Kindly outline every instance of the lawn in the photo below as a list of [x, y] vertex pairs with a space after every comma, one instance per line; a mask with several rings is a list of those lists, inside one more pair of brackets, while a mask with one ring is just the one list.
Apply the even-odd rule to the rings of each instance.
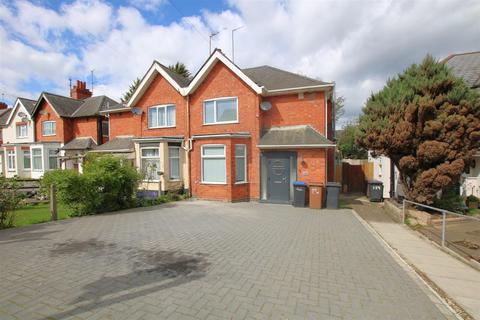
[[[18, 209], [15, 214], [15, 219], [14, 226], [17, 227], [50, 221], [51, 217], [48, 203], [41, 203], [43, 204], [30, 205], [26, 205]], [[58, 204], [57, 215], [59, 220], [69, 218], [70, 210], [61, 204]]]

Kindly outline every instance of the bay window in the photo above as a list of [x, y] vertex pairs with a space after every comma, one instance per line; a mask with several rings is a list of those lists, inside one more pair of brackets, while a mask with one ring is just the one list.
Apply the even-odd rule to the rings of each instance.
[[148, 128], [175, 127], [176, 123], [176, 109], [175, 105], [160, 105], [158, 106], [153, 106], [148, 109]]
[[168, 148], [169, 170], [169, 179], [172, 180], [179, 180], [180, 178], [180, 147], [170, 147]]
[[8, 171], [15, 171], [16, 165], [16, 163], [15, 150], [8, 150], [7, 153], [7, 167]]
[[42, 158], [42, 149], [40, 148], [32, 148], [31, 150], [32, 164], [33, 170], [40, 171], [44, 170], [43, 169]]
[[201, 149], [202, 180], [203, 183], [220, 184], [226, 183], [226, 164], [225, 145], [204, 145]]
[[50, 149], [52, 150], [48, 150], [48, 157], [49, 169], [57, 169], [58, 167], [57, 151]]
[[203, 110], [203, 116], [204, 124], [212, 124], [233, 123], [238, 122], [238, 99], [235, 97], [231, 98], [223, 98], [208, 100], [204, 101]]
[[153, 147], [149, 148], [141, 148], [141, 169], [143, 174], [144, 180], [149, 181], [149, 180], [154, 181], [158, 181], [160, 177], [158, 173], [160, 168], [160, 164], [159, 147]]
[[31, 157], [30, 150], [23, 150], [23, 168], [26, 170], [31, 169]]
[[247, 163], [246, 158], [246, 145], [238, 144], [240, 145], [235, 145], [235, 182], [238, 183], [246, 182], [247, 181], [246, 170]]

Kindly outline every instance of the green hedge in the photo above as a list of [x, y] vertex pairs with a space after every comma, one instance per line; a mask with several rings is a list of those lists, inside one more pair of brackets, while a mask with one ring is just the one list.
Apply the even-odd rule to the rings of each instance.
[[109, 155], [98, 156], [96, 155], [89, 155], [86, 159], [83, 166], [83, 174], [79, 174], [75, 171], [71, 170], [57, 170], [46, 172], [40, 183], [43, 192], [47, 193], [51, 184], [55, 184], [57, 189], [57, 196], [59, 200], [72, 209], [73, 215], [84, 215], [117, 210], [130, 207], [135, 206], [134, 193], [137, 189], [141, 178], [140, 175], [130, 162], [123, 158]]

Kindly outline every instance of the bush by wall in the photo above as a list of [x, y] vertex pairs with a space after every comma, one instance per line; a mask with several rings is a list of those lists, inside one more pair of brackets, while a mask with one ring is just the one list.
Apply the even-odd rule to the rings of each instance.
[[41, 189], [46, 193], [53, 182], [56, 186], [58, 199], [71, 208], [75, 215], [84, 215], [117, 210], [134, 206], [134, 191], [137, 190], [140, 179], [140, 175], [130, 162], [123, 158], [109, 155], [89, 155], [84, 162], [83, 170], [83, 174], [79, 174], [72, 170], [55, 170], [46, 173], [41, 181]]
[[19, 186], [16, 179], [8, 179], [1, 175], [0, 176], [0, 229], [12, 227], [14, 221], [15, 215], [15, 211], [19, 206], [22, 199], [21, 195], [18, 191]]

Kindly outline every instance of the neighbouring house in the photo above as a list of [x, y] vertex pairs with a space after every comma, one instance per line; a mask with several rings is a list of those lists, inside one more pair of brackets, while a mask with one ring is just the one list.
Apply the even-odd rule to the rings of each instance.
[[[477, 90], [480, 94], [480, 51], [467, 53], [453, 54], [444, 59], [443, 61], [452, 71], [455, 76], [462, 78], [471, 88]], [[473, 195], [480, 198], [480, 149], [476, 154], [470, 168], [464, 175], [461, 186], [461, 194], [466, 196]]]
[[4, 152], [2, 147], [3, 143], [3, 129], [6, 127], [7, 121], [9, 117], [12, 110], [10, 107], [9, 109], [7, 104], [3, 102], [0, 102], [0, 175], [4, 175], [5, 173], [6, 167], [5, 169]]
[[37, 101], [19, 97], [15, 102], [6, 119], [6, 121], [2, 130], [3, 134], [2, 150], [3, 150], [5, 166], [5, 176], [9, 178], [15, 177], [24, 178], [31, 178], [31, 161], [30, 146], [34, 141], [35, 137], [34, 132], [34, 124], [32, 118], [32, 111]]
[[[462, 78], [471, 88], [480, 92], [480, 51], [467, 53], [453, 54], [441, 61], [448, 66], [456, 77]], [[402, 197], [404, 195], [397, 167], [392, 170], [393, 166], [388, 157], [382, 156], [373, 159], [369, 153], [369, 160], [374, 163], [374, 178], [383, 182], [384, 188], [384, 198], [397, 197]], [[461, 185], [461, 194], [465, 196], [472, 195], [480, 197], [480, 151], [477, 152], [469, 170], [464, 175]]]
[[32, 178], [40, 178], [45, 171], [59, 168], [68, 169], [73, 169], [82, 172], [82, 163], [87, 151], [109, 140], [109, 120], [99, 112], [119, 103], [108, 97], [104, 96], [92, 96], [91, 91], [86, 88], [86, 82], [78, 81], [71, 89], [71, 96], [67, 97], [45, 92], [41, 94], [35, 106], [32, 114], [35, 124], [35, 142], [31, 145], [32, 169]]
[[114, 106], [108, 110], [100, 111], [110, 120], [110, 141], [90, 152], [105, 152], [129, 155], [144, 175], [143, 189], [163, 192], [182, 188], [189, 190], [194, 197], [228, 201], [255, 200], [282, 203], [290, 203], [293, 196], [293, 181], [323, 183], [334, 180], [334, 134], [335, 130], [333, 101], [334, 83], [325, 82], [268, 66], [240, 69], [217, 48], [191, 80], [183, 78], [156, 61], [151, 66], [127, 104]]

